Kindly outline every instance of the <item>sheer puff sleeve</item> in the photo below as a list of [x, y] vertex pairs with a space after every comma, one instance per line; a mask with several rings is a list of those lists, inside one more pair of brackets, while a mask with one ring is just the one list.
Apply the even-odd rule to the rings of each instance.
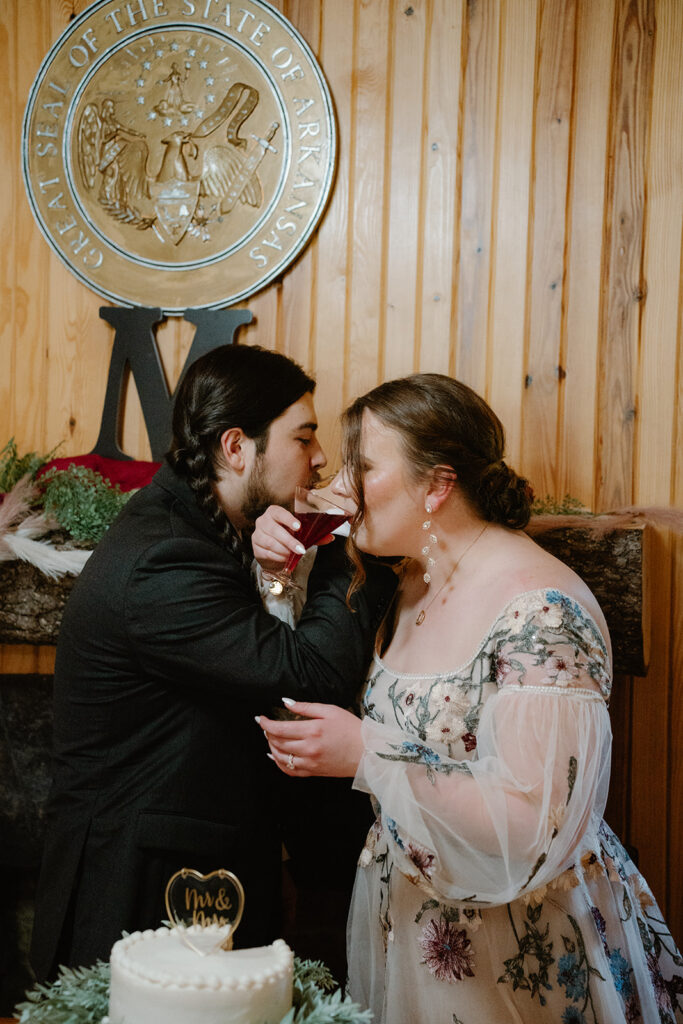
[[396, 865], [404, 874], [438, 898], [490, 905], [502, 904], [541, 888], [557, 877], [579, 857], [585, 835], [598, 827], [607, 795], [611, 741], [610, 723], [606, 705], [610, 682], [606, 645], [592, 619], [576, 601], [557, 591], [543, 590], [517, 597], [498, 619], [480, 656], [488, 657], [496, 688], [484, 704], [478, 726], [476, 752], [468, 759], [456, 760], [438, 743], [366, 717], [361, 725], [365, 750], [353, 785], [371, 794], [380, 805], [382, 821]]

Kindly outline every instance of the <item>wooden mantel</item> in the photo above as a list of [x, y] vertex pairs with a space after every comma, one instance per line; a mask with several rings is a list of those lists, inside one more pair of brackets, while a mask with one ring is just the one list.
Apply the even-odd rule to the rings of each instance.
[[[612, 640], [615, 673], [640, 676], [646, 674], [649, 656], [649, 602], [647, 593], [646, 552], [648, 529], [642, 522], [617, 528], [602, 535], [584, 525], [548, 529], [533, 536], [537, 543], [568, 564], [584, 579], [596, 596], [606, 617]], [[75, 581], [72, 576], [53, 581], [29, 564], [14, 561], [0, 564], [0, 643], [43, 645], [56, 644], [64, 606]]]

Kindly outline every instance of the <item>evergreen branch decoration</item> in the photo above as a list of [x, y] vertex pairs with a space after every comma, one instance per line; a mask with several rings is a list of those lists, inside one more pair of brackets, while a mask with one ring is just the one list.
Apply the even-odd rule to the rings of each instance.
[[542, 498], [535, 499], [532, 505], [532, 515], [574, 515], [583, 516], [592, 514], [586, 508], [580, 500], [566, 493], [563, 498], [558, 500], [549, 495]]
[[97, 472], [82, 466], [71, 465], [65, 470], [50, 469], [39, 481], [43, 489], [43, 504], [45, 512], [52, 515], [63, 529], [67, 531], [76, 543], [89, 546], [97, 544], [130, 496], [130, 492], [124, 494], [118, 485], [112, 485]]
[[50, 985], [37, 985], [27, 992], [27, 1000], [16, 1007], [15, 1013], [19, 1015], [20, 1024], [87, 1024], [101, 1024], [102, 1019], [108, 1012], [110, 969], [108, 964], [98, 960], [94, 967], [73, 969], [61, 967], [56, 981]]
[[[101, 1024], [108, 1011], [110, 969], [107, 963], [99, 961], [93, 967], [73, 969], [61, 967], [56, 981], [50, 985], [37, 985], [26, 993], [26, 1001], [19, 1004], [15, 1010], [20, 1024]], [[319, 961], [294, 959], [293, 1007], [279, 1024], [372, 1024], [372, 1011], [363, 1011], [338, 989], [329, 995], [335, 983], [327, 967]], [[229, 1013], [224, 1024], [229, 1024]]]
[[7, 493], [17, 484], [20, 479], [28, 474], [32, 480], [43, 466], [52, 459], [62, 442], [57, 445], [52, 451], [44, 455], [40, 455], [34, 451], [19, 457], [17, 446], [13, 436], [0, 451], [0, 493]]

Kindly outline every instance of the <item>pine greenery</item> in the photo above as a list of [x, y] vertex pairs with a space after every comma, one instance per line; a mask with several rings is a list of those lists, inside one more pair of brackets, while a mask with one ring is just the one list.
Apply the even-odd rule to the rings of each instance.
[[28, 473], [34, 479], [36, 474], [53, 456], [59, 445], [49, 453], [45, 455], [40, 455], [35, 452], [30, 452], [20, 456], [13, 436], [0, 451], [0, 493], [6, 493], [11, 490], [18, 481]]
[[123, 493], [118, 485], [113, 485], [94, 470], [72, 464], [65, 470], [50, 469], [39, 481], [43, 489], [43, 506], [45, 512], [51, 514], [76, 543], [86, 546], [93, 546], [97, 544], [130, 496], [130, 492]]
[[583, 515], [592, 514], [585, 508], [580, 500], [566, 493], [563, 498], [558, 500], [549, 495], [535, 500], [532, 506], [532, 514], [541, 515], [541, 514], [560, 515]]
[[[50, 985], [37, 985], [26, 993], [26, 1000], [15, 1008], [20, 1024], [101, 1024], [108, 1011], [110, 973], [109, 964], [99, 961], [93, 967], [73, 969], [62, 967], [56, 981]], [[279, 1024], [372, 1024], [372, 1011], [363, 1011], [338, 989], [330, 994], [336, 985], [327, 967], [319, 961], [294, 959], [293, 1007]]]

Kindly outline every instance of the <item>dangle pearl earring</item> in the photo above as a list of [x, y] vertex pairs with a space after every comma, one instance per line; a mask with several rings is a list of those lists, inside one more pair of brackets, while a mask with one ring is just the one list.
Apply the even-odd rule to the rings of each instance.
[[[431, 581], [431, 571], [436, 563], [436, 559], [431, 556], [431, 547], [437, 543], [437, 538], [435, 534], [430, 532], [431, 524], [431, 518], [426, 518], [422, 525], [422, 529], [427, 535], [425, 539], [427, 541], [422, 548], [422, 554], [426, 556], [426, 570], [423, 575], [424, 582], [428, 585]], [[428, 517], [432, 515], [433, 510], [430, 504], [426, 503], [425, 508]]]

